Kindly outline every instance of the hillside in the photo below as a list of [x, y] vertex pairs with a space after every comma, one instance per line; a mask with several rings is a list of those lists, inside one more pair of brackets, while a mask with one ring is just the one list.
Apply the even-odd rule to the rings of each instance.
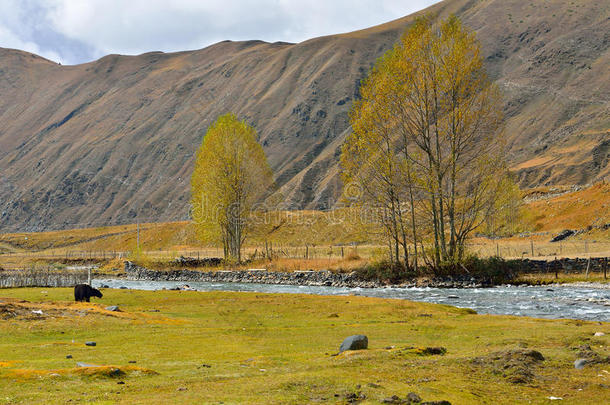
[[[348, 111], [358, 92], [358, 84], [379, 55], [389, 48], [414, 18], [410, 16], [370, 29], [309, 40], [299, 44], [225, 41], [201, 50], [167, 54], [156, 52], [135, 56], [109, 55], [86, 65], [62, 66], [26, 52], [0, 48], [0, 227], [5, 231], [38, 230], [125, 223], [180, 220], [188, 217], [189, 181], [194, 155], [208, 126], [219, 114], [231, 111], [256, 126], [286, 201], [286, 208], [326, 208], [333, 205], [340, 190], [338, 159], [339, 148], [349, 130]], [[477, 31], [491, 76], [505, 92], [509, 156], [522, 186], [587, 183], [610, 176], [610, 112], [608, 106], [610, 90], [609, 54], [610, 32], [610, 6], [605, 2], [554, 0], [526, 4], [518, 0], [446, 0], [424, 11], [440, 18], [455, 12], [466, 25]]]

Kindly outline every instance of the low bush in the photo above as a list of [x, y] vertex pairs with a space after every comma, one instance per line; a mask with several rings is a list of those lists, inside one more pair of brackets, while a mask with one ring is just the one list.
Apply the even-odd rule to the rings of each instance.
[[468, 256], [462, 262], [456, 263], [445, 263], [435, 268], [420, 266], [418, 274], [406, 267], [401, 263], [395, 263], [384, 260], [371, 263], [359, 268], [357, 271], [358, 276], [363, 280], [370, 281], [376, 281], [385, 283], [394, 284], [421, 276], [432, 276], [441, 278], [460, 277], [471, 277], [479, 281], [491, 284], [498, 284], [512, 280], [518, 274], [520, 263], [518, 260], [506, 260], [499, 257], [481, 258], [474, 256]]
[[405, 267], [402, 263], [397, 263], [384, 260], [370, 263], [356, 270], [357, 274], [362, 280], [383, 282], [391, 284], [395, 284], [408, 279], [412, 278], [416, 275]]
[[492, 284], [497, 284], [511, 280], [518, 272], [520, 264], [518, 260], [506, 260], [500, 257], [480, 258], [471, 254], [458, 263], [447, 263], [441, 264], [438, 268], [434, 269], [434, 274], [438, 276], [471, 276], [481, 281], [485, 281]]

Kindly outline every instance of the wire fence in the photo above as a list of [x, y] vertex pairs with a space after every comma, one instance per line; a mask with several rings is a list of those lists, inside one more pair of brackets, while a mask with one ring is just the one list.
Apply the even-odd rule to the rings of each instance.
[[[468, 242], [467, 251], [482, 257], [498, 256], [506, 259], [523, 258], [552, 260], [560, 258], [593, 257], [610, 257], [610, 241], [596, 241], [584, 240], [578, 241], [544, 242], [532, 240], [528, 241]], [[174, 260], [184, 256], [198, 259], [223, 257], [222, 247], [203, 247], [198, 249], [152, 250], [142, 250], [138, 252], [127, 250], [86, 250], [52, 249], [41, 251], [11, 252], [0, 254], [0, 264], [8, 262], [19, 263], [20, 259], [46, 260], [64, 262], [123, 260], [142, 256], [159, 260]], [[295, 259], [344, 259], [348, 258], [375, 259], [383, 258], [387, 254], [388, 246], [376, 245], [349, 244], [333, 245], [310, 245], [296, 246], [270, 242], [254, 246], [247, 246], [242, 251], [242, 258], [247, 259], [278, 258]]]
[[0, 270], [0, 288], [29, 287], [70, 287], [79, 284], [88, 282], [88, 269], [69, 270], [63, 269], [59, 270], [51, 267], [46, 268], [29, 268], [6, 270]]
[[556, 258], [573, 257], [610, 257], [610, 241], [598, 241], [584, 240], [572, 241], [544, 242], [532, 240], [526, 241], [513, 241], [469, 243], [467, 247], [469, 251], [484, 257], [499, 256], [507, 259], [514, 258], [533, 258], [553, 260]]

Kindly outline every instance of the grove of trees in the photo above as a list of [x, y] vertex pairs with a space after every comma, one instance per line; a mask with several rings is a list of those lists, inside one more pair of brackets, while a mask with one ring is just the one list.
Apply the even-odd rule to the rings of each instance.
[[361, 191], [351, 202], [373, 211], [382, 224], [388, 241], [389, 255], [392, 261], [414, 269], [424, 262], [433, 267], [446, 263], [458, 263], [464, 258], [466, 238], [500, 211], [515, 205], [507, 203], [514, 195], [514, 188], [505, 165], [502, 106], [500, 92], [486, 74], [475, 34], [464, 27], [456, 16], [452, 16], [437, 24], [427, 18], [420, 18], [406, 31], [398, 43], [378, 61], [360, 88], [361, 99], [355, 102], [351, 112], [352, 133], [344, 145], [341, 157], [344, 183]]
[[252, 213], [257, 203], [267, 195], [273, 186], [273, 176], [255, 129], [243, 121], [238, 120], [234, 114], [227, 114], [220, 117], [209, 127], [197, 154], [194, 170], [191, 181], [191, 194], [192, 216], [198, 236], [204, 241], [221, 242], [224, 248], [224, 259], [241, 261], [241, 249], [252, 223]]

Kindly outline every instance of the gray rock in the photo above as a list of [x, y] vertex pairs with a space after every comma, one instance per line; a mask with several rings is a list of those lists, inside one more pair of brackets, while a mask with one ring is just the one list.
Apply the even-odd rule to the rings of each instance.
[[594, 336], [598, 337], [605, 336], [605, 333], [603, 332], [596, 332], [595, 331]]
[[353, 335], [348, 337], [344, 340], [340, 346], [339, 353], [347, 350], [360, 350], [368, 348], [368, 340], [367, 336], [363, 335]]
[[400, 397], [396, 396], [398, 395], [393, 395], [392, 397], [386, 398], [382, 400], [382, 403], [393, 404], [399, 404], [403, 403], [403, 402]]
[[552, 238], [550, 241], [551, 242], [556, 242], [561, 241], [575, 234], [575, 231], [569, 229], [565, 229], [567, 230], [564, 230], [560, 233]]
[[451, 405], [450, 401], [442, 400], [440, 401], [430, 401], [421, 403], [421, 405]]
[[583, 369], [588, 362], [587, 359], [583, 359], [581, 358], [574, 361], [574, 367], [577, 369]]
[[408, 393], [406, 399], [411, 403], [419, 403], [423, 400], [422, 399], [420, 396], [413, 392], [409, 392], [411, 393]]
[[84, 343], [86, 344], [84, 345], [89, 346], [96, 346], [96, 342], [92, 341], [88, 341]]
[[91, 364], [82, 362], [77, 362], [76, 365], [78, 367], [102, 367], [99, 365]]
[[109, 306], [105, 308], [108, 311], [120, 312], [119, 307], [115, 305], [113, 306]]

